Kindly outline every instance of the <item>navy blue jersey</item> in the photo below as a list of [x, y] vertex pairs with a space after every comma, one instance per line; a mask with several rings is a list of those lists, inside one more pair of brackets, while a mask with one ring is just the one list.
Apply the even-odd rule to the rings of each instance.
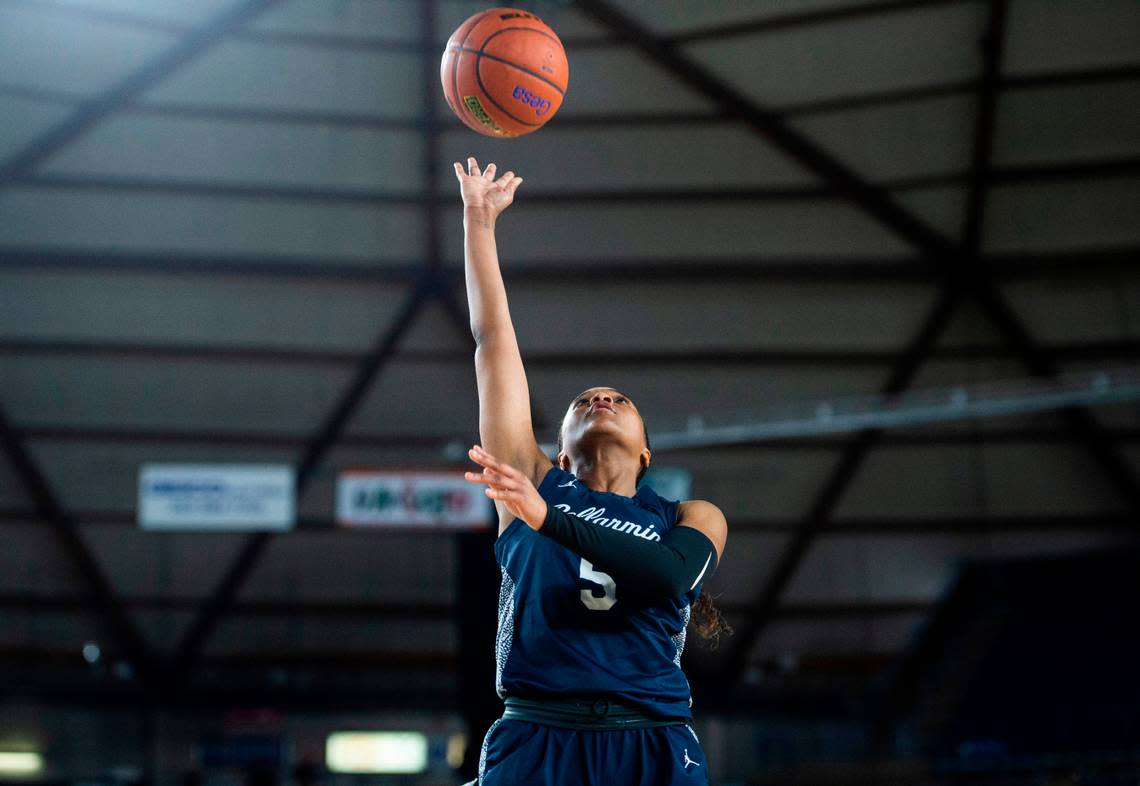
[[[635, 588], [621, 586], [599, 568], [515, 518], [497, 540], [495, 552], [502, 571], [497, 648], [497, 688], [500, 696], [604, 694], [660, 717], [691, 718], [689, 685], [679, 665], [691, 606], [699, 591], [699, 587], [681, 597], [651, 603], [639, 598]], [[544, 477], [538, 491], [549, 504], [596, 526], [604, 526], [629, 535], [655, 541], [676, 524], [677, 502], [665, 500], [645, 485], [632, 497], [590, 490], [571, 474], [555, 467]]]

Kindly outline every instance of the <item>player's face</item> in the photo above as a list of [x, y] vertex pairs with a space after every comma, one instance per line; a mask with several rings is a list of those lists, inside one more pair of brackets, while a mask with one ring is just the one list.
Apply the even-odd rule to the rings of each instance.
[[645, 449], [645, 427], [639, 412], [630, 398], [614, 388], [598, 387], [589, 389], [580, 394], [571, 402], [562, 424], [563, 449], [568, 451], [575, 445], [598, 438], [613, 439], [637, 452]]

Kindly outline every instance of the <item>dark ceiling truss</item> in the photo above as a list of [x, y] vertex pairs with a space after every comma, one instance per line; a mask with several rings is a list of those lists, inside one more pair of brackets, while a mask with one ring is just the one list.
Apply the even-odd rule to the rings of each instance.
[[[845, 194], [852, 202], [925, 255], [933, 280], [941, 280], [941, 293], [933, 310], [890, 377], [885, 389], [889, 394], [903, 391], [928, 354], [967, 287], [989, 321], [1005, 335], [1034, 374], [1054, 374], [1055, 367], [1025, 329], [986, 272], [978, 247], [955, 242], [925, 225], [880, 188], [868, 182], [788, 126], [778, 115], [761, 107], [632, 18], [602, 0], [577, 0], [576, 6], [689, 86], [730, 112], [764, 138]], [[755, 603], [754, 614], [738, 633], [729, 657], [729, 681], [737, 681], [746, 669], [757, 640], [771, 620], [786, 589], [814, 539], [822, 529], [880, 432], [871, 430], [856, 435], [842, 455], [801, 526], [783, 552]], [[988, 27], [983, 43], [983, 74], [979, 84], [979, 104], [966, 227], [976, 244], [982, 214], [992, 146], [993, 109], [1001, 57], [1005, 0], [988, 0]], [[1140, 484], [1116, 444], [1085, 410], [1071, 410], [1066, 413], [1095, 461], [1134, 511], [1140, 512]]]
[[[676, 258], [671, 260], [565, 258], [539, 262], [515, 259], [504, 275], [508, 285], [580, 282], [583, 270], [606, 282], [638, 282], [644, 285], [686, 283], [710, 284], [759, 282], [812, 283], [822, 282], [861, 285], [885, 283], [928, 284], [932, 276], [917, 258], [785, 258], [749, 256], [741, 257]], [[23, 248], [0, 248], [0, 270], [64, 271], [82, 273], [141, 273], [153, 276], [229, 276], [375, 284], [414, 284], [422, 275], [422, 261], [407, 259], [377, 259], [354, 261], [276, 256], [70, 249], [63, 251]], [[994, 281], [1017, 281], [1047, 278], [1084, 279], [1107, 276], [1137, 277], [1140, 273], [1136, 261], [1140, 254], [1140, 246], [1058, 252], [989, 254], [986, 259], [986, 273]], [[449, 260], [441, 273], [454, 282], [463, 279], [461, 262]]]
[[[244, 0], [211, 17], [200, 26], [188, 30], [184, 37], [99, 94], [0, 163], [0, 190], [34, 170], [38, 165], [145, 90], [206, 50], [234, 28], [247, 23], [279, 0]], [[43, 519], [51, 525], [65, 552], [84, 580], [100, 608], [109, 633], [142, 680], [150, 684], [155, 678], [158, 665], [154, 655], [123, 609], [122, 605], [91, 552], [76, 530], [75, 523], [59, 503], [39, 467], [13, 430], [5, 414], [0, 409], [0, 437], [5, 452]]]
[[[354, 128], [423, 132], [424, 124], [422, 117], [401, 117], [361, 113], [228, 106], [164, 101], [126, 104], [122, 111], [135, 114], [297, 125], [315, 125], [328, 128]], [[977, 95], [979, 79], [964, 79], [913, 87], [897, 88], [783, 104], [776, 110], [783, 118], [792, 119], [828, 113], [885, 107], [938, 98]], [[696, 110], [690, 111], [603, 113], [572, 113], [560, 118], [553, 131], [601, 127], [609, 129], [622, 127], [718, 125], [737, 122], [730, 113], [719, 110]], [[1001, 90], [1010, 91], [1080, 85], [1097, 85], [1140, 80], [1140, 66], [1124, 65], [1018, 75], [1001, 76], [998, 83]], [[64, 91], [11, 83], [0, 79], [0, 95], [59, 105], [77, 105], [84, 100], [82, 96]], [[459, 122], [449, 118], [440, 121], [443, 130], [456, 131], [464, 128]]]
[[[371, 623], [406, 622], [451, 624], [462, 607], [452, 602], [412, 602], [310, 601], [248, 600], [235, 602], [227, 613], [230, 618], [263, 620], [272, 619], [366, 620]], [[928, 599], [859, 602], [786, 604], [779, 609], [778, 616], [784, 621], [854, 619], [900, 615], [926, 611], [932, 604]], [[0, 593], [0, 610], [21, 613], [73, 615], [89, 614], [99, 610], [88, 596], [53, 593]], [[131, 612], [158, 613], [184, 613], [198, 610], [202, 601], [197, 597], [131, 596], [120, 599]], [[726, 614], [743, 615], [750, 611], [749, 605], [721, 602], [718, 607]]]
[[[822, 539], [870, 535], [906, 537], [933, 537], [1061, 532], [1072, 532], [1132, 535], [1135, 531], [1135, 517], [1129, 512], [1103, 512], [1101, 513], [963, 516], [941, 515], [913, 517], [836, 518], [817, 536]], [[736, 535], [792, 536], [803, 521], [797, 518], [742, 518], [733, 516], [732, 527]], [[307, 533], [332, 532], [339, 538], [382, 539], [389, 537], [389, 532], [379, 529], [339, 530], [332, 516], [299, 516], [295, 530]], [[70, 512], [70, 517], [82, 527], [137, 528], [137, 513], [133, 510], [83, 510]], [[36, 509], [0, 508], [0, 526], [39, 526], [40, 519]], [[451, 538], [455, 535], [451, 530], [419, 530], [416, 536], [424, 539]], [[900, 442], [887, 433], [875, 446], [912, 446], [919, 443], [905, 439]], [[848, 447], [849, 440], [832, 442], [822, 446], [831, 451]], [[977, 437], [970, 434], [970, 442], [950, 438], [946, 444], [977, 444]], [[1127, 435], [1130, 442], [1140, 441], [1140, 433], [1134, 430]], [[1060, 439], [1058, 430], [1052, 430], [1047, 438], [1055, 441]]]
[[[698, 350], [676, 349], [609, 348], [598, 353], [587, 350], [526, 350], [527, 365], [537, 368], [572, 368], [586, 366], [723, 367], [736, 366], [804, 368], [875, 368], [895, 364], [901, 357], [899, 350], [837, 347], [709, 347]], [[363, 358], [364, 351], [263, 345], [155, 343], [131, 341], [91, 341], [28, 339], [0, 339], [0, 356], [32, 357], [64, 357], [109, 360], [147, 360], [164, 363], [195, 362], [206, 364], [224, 364], [344, 368], [354, 366]], [[1140, 356], [1140, 339], [1108, 339], [1056, 343], [1041, 347], [1043, 352], [1060, 361], [1133, 361]], [[941, 345], [931, 352], [932, 360], [951, 361], [972, 360], [985, 361], [1018, 360], [1020, 351], [1004, 343]], [[423, 365], [471, 363], [468, 349], [408, 349], [395, 353], [394, 362]], [[470, 339], [464, 310], [460, 307], [457, 325], [463, 325], [465, 339]]]
[[[18, 437], [28, 443], [111, 445], [209, 445], [217, 448], [240, 447], [292, 450], [304, 446], [307, 434], [265, 430], [254, 432], [236, 430], [109, 427], [89, 427], [49, 424], [25, 424], [17, 430]], [[876, 448], [953, 447], [985, 445], [1071, 444], [1082, 439], [1071, 431], [1043, 426], [1024, 426], [962, 430], [936, 430], [928, 427], [909, 432], [888, 432], [877, 439]], [[425, 464], [448, 468], [455, 463], [446, 456], [460, 438], [453, 433], [435, 435], [419, 433], [362, 433], [341, 434], [337, 442], [338, 447], [382, 450], [419, 449], [437, 452], [437, 461]], [[843, 434], [831, 436], [800, 436], [715, 446], [718, 451], [772, 451], [835, 450], [844, 447], [850, 439]], [[1140, 443], [1140, 427], [1116, 427], [1112, 432], [1117, 443], [1132, 445]], [[680, 449], [655, 448], [656, 454], [676, 456], [684, 452]], [[710, 448], [691, 448], [693, 461]], [[544, 427], [536, 426], [541, 434]]]
[[[319, 188], [314, 186], [229, 182], [163, 177], [85, 176], [54, 174], [41, 174], [11, 179], [10, 185], [44, 189], [186, 195], [195, 196], [356, 204], [375, 206], [393, 205], [431, 209], [433, 205], [459, 206], [458, 197], [356, 188]], [[842, 190], [824, 183], [799, 185], [695, 187], [532, 191], [527, 194], [527, 205], [634, 203], [662, 204], [698, 202], [703, 203], [769, 201], [841, 200], [845, 198]], [[987, 168], [981, 175], [985, 185], [1001, 185], [1101, 178], [1132, 178], [1140, 173], [1140, 158], [1127, 157], [1101, 160]], [[972, 186], [977, 175], [968, 171], [912, 175], [873, 183], [874, 188], [894, 193], [945, 187]]]
[[153, 664], [153, 655], [142, 636], [130, 619], [124, 606], [80, 533], [76, 520], [65, 511], [37, 463], [11, 424], [5, 411], [0, 407], [0, 448], [35, 506], [36, 519], [49, 526], [71, 565], [86, 586], [90, 602], [95, 606], [106, 629], [131, 668], [144, 679], [149, 678]]
[[[957, 262], [978, 263], [980, 254], [962, 255], [965, 249], [927, 227], [891, 200], [880, 185], [868, 184], [793, 131], [781, 120], [787, 113], [768, 112], [746, 102], [732, 112], [714, 113], [716, 120], [744, 121], [827, 179], [832, 186], [907, 239], [935, 265], [917, 274], [922, 281], [942, 277], [945, 285], [923, 329], [897, 361], [887, 389], [904, 386], [932, 348], [935, 339], [963, 293], [961, 284], [975, 291], [987, 315], [1005, 333], [1034, 373], [1049, 374], [1055, 370], [1054, 358], [1027, 333], [990, 280], [981, 280], [982, 269], [972, 270], [967, 281], [960, 280]], [[131, 107], [139, 111], [163, 111], [162, 107], [132, 105], [133, 100], [145, 89], [226, 33], [251, 40], [298, 45], [355, 48], [407, 47], [435, 60], [437, 43], [429, 32], [417, 45], [341, 36], [314, 36], [235, 30], [273, 2], [263, 0], [238, 5], [199, 28], [178, 28], [187, 35], [178, 44], [97, 98], [81, 103], [73, 115], [0, 165], [0, 188], [16, 180], [27, 179], [38, 164], [113, 111]], [[311, 471], [331, 445], [338, 440], [360, 397], [394, 354], [402, 331], [401, 318], [410, 321], [427, 301], [440, 296], [453, 321], [458, 312], [446, 278], [457, 273], [445, 270], [438, 245], [440, 199], [436, 178], [432, 176], [433, 189], [426, 200], [414, 202], [428, 211], [432, 247], [426, 276], [421, 266], [409, 265], [398, 270], [343, 270], [344, 276], [383, 281], [416, 281], [416, 286], [401, 315], [361, 365], [354, 382], [320, 432], [311, 438], [301, 458], [299, 479], [311, 477]], [[725, 103], [739, 95], [685, 59], [675, 47], [678, 43], [700, 39], [705, 40], [731, 34], [728, 30], [712, 28], [680, 34], [669, 39], [656, 39], [602, 2], [583, 2], [577, 4], [612, 27], [617, 34], [610, 41], [631, 41], [663, 64], [707, 95]], [[182, 675], [192, 667], [213, 627], [230, 606], [242, 582], [255, 565], [269, 536], [252, 536], [203, 609], [178, 651]], [[818, 514], [799, 523], [794, 542], [806, 541], [795, 558], [786, 560], [789, 579], [812, 538], [822, 529], [826, 519], [878, 433], [865, 432], [847, 444], [846, 451], [812, 512]], [[877, 13], [889, 13], [932, 5], [973, 2], [981, 0], [886, 0], [865, 6], [789, 15], [745, 24], [754, 32], [840, 20]], [[1116, 484], [1136, 506], [1136, 481], [1116, 448], [1087, 413], [1077, 410], [1068, 413], [1077, 434], [1089, 447]], [[1004, 87], [1077, 82], [1102, 78], [1101, 71], [1054, 75], [1044, 81], [1033, 82], [1034, 77], [1001, 79], [995, 73], [988, 79], [953, 84], [953, 92], [980, 89], [981, 95]], [[282, 270], [257, 270], [251, 261], [206, 259], [202, 266], [214, 265], [214, 271], [240, 273], [322, 277], [313, 263], [293, 262]], [[439, 131], [454, 124], [433, 120], [434, 108], [428, 108], [422, 118], [407, 121], [344, 115], [344, 121], [352, 124], [386, 123], [417, 130], [427, 129], [431, 138], [430, 150], [436, 151]], [[248, 110], [245, 118], [286, 122], [327, 122], [321, 114]], [[979, 209], [985, 184], [995, 182], [995, 171], [985, 154], [983, 165], [972, 168], [970, 176]], [[1020, 178], [1087, 176], [1093, 169], [1062, 171], [1063, 167], [1027, 175], [1007, 172], [1005, 182], [1015, 182]], [[74, 255], [40, 255], [32, 252], [33, 256], [54, 258], [62, 269], [83, 269], [83, 263]], [[152, 270], [139, 256], [118, 255], [118, 269]], [[901, 98], [883, 95], [849, 99], [864, 106], [880, 101], [913, 100], [920, 96], [912, 92]], [[633, 278], [643, 276], [654, 267], [635, 263], [617, 270]], [[707, 262], [694, 262], [689, 273], [692, 279], [708, 280], [710, 272]], [[841, 100], [801, 107], [804, 112], [830, 111], [842, 107]], [[754, 613], [748, 638], [755, 640], [766, 621]], [[1109, 69], [1108, 78], [1136, 78], [1136, 69]], [[1108, 263], [1115, 269], [1127, 270], [1127, 255], [1133, 252], [1126, 250]], [[176, 260], [165, 269], [185, 273], [204, 272]], [[332, 192], [316, 198], [359, 199], [361, 195]], [[660, 271], [685, 279], [684, 268], [666, 265]], [[782, 586], [772, 593], [771, 614], [778, 613]], [[534, 268], [534, 280], [551, 281], [551, 271]], [[610, 125], [615, 118], [579, 118], [581, 126], [603, 121]], [[44, 0], [0, 0], [4, 3], [31, 6]], [[6, 427], [5, 449], [20, 439]], [[285, 186], [277, 192], [280, 198], [298, 198]], [[437, 164], [430, 154], [424, 170], [430, 173]], [[201, 112], [241, 112], [246, 110], [218, 110], [202, 107]], [[949, 95], [950, 86], [928, 88]], [[72, 8], [47, 1], [61, 12]], [[0, 263], [7, 265], [12, 255], [3, 254]], [[572, 126], [577, 121], [569, 116], [563, 125]], [[261, 192], [248, 192], [245, 196], [266, 196]], [[656, 122], [653, 117], [640, 117], [639, 121]], [[1124, 164], [1134, 172], [1135, 161]], [[194, 112], [194, 107], [181, 107], [181, 111]], [[797, 276], [790, 268], [781, 274]], [[116, 266], [114, 254], [107, 264]], [[1083, 267], [1076, 260], [1071, 269]], [[996, 274], [988, 267], [984, 275]]]
[[[723, 39], [913, 11], [929, 6], [970, 4], [983, 0], [880, 0], [874, 2], [769, 16], [753, 20], [740, 20], [732, 24], [711, 26], [662, 37], [673, 44]], [[435, 56], [442, 40], [425, 41], [344, 34], [303, 33], [274, 30], [238, 29], [231, 33], [231, 38], [268, 45], [285, 45], [344, 50], [363, 50], [415, 55], [427, 52]], [[9, 6], [60, 14], [97, 23], [127, 27], [168, 35], [185, 35], [193, 29], [187, 24], [141, 13], [65, 3], [58, 0], [0, 0], [0, 6]], [[565, 37], [564, 44], [570, 50], [605, 47], [620, 43], [620, 38], [613, 36], [593, 36], [580, 38]]]
[[[445, 305], [450, 298], [449, 284], [443, 272], [441, 229], [441, 197], [438, 186], [439, 128], [434, 95], [425, 90], [422, 117], [428, 136], [421, 168], [425, 182], [429, 184], [429, 197], [426, 204], [426, 256], [420, 281], [384, 334], [360, 363], [353, 379], [320, 428], [308, 442], [297, 465], [297, 498], [302, 497], [322, 460], [337, 443], [365, 395], [395, 355], [401, 340], [425, 305], [442, 298]], [[264, 532], [248, 536], [238, 554], [208, 597], [176, 649], [169, 690], [176, 693], [184, 690], [208, 640], [231, 607], [241, 587], [255, 568], [273, 536]], [[436, 0], [424, 0], [422, 4], [422, 70], [434, 80], [437, 55], [434, 50], [437, 11]]]
[[104, 118], [117, 111], [184, 64], [198, 56], [235, 28], [247, 24], [280, 0], [243, 0], [215, 15], [199, 26], [187, 29], [184, 37], [102, 92], [81, 104], [72, 114], [31, 141], [0, 164], [0, 189], [34, 171], [35, 167], [76, 139]]

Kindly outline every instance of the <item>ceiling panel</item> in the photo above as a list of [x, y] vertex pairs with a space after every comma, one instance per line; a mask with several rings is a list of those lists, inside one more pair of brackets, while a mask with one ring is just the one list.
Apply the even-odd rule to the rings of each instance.
[[836, 517], [940, 516], [1009, 516], [1112, 512], [1121, 510], [1121, 501], [1086, 452], [1079, 445], [1015, 444], [983, 444], [972, 446], [945, 445], [872, 450], [837, 508]]
[[622, 47], [601, 47], [568, 51], [569, 81], [564, 101], [559, 111], [560, 116], [567, 117], [581, 114], [610, 113], [616, 114], [657, 111], [670, 112], [686, 112], [711, 108], [711, 102], [670, 77], [668, 73], [633, 50]]
[[4, 122], [0, 124], [0, 161], [16, 153], [52, 127], [70, 115], [71, 108], [41, 101], [22, 98], [15, 95], [0, 95], [0, 117], [4, 117]]
[[675, 34], [710, 25], [729, 25], [734, 22], [748, 22], [830, 10], [838, 8], [856, 8], [860, 6], [874, 4], [875, 0], [779, 0], [736, 0], [732, 3], [709, 3], [702, 0], [619, 0], [614, 3], [662, 34]]
[[176, 42], [174, 35], [81, 18], [64, 10], [5, 3], [0, 8], [0, 72], [5, 80], [31, 87], [92, 95], [106, 89]]
[[[285, 598], [301, 601], [327, 601], [413, 603], [437, 604], [455, 602], [458, 558], [455, 537], [438, 534], [392, 531], [373, 533], [334, 530], [326, 533], [298, 532], [271, 540], [261, 560], [241, 593], [241, 600]], [[315, 553], [322, 554], [321, 560], [310, 558]]]
[[237, 447], [222, 445], [99, 444], [67, 442], [41, 442], [29, 446], [31, 452], [63, 506], [69, 510], [88, 512], [111, 512], [134, 511], [137, 500], [137, 481], [139, 468], [146, 462], [167, 463], [289, 463], [297, 459], [297, 450], [245, 446]]
[[[346, 621], [310, 619], [263, 619], [252, 625], [248, 620], [228, 618], [222, 621], [206, 646], [206, 653], [211, 656], [242, 653], [279, 653], [284, 660], [304, 656], [306, 652], [326, 654], [332, 651], [342, 656], [356, 653], [389, 653], [417, 657], [450, 654], [456, 649], [456, 626], [450, 621], [388, 621], [361, 619]], [[424, 667], [432, 671], [440, 670], [439, 665], [430, 662]], [[381, 671], [380, 666], [368, 670]]]
[[[28, 593], [45, 594], [53, 592], [74, 593], [82, 589], [80, 576], [72, 567], [60, 542], [51, 528], [39, 520], [18, 522], [6, 520], [0, 523], [0, 535], [3, 539], [4, 548], [0, 549], [0, 592], [14, 594]], [[5, 482], [0, 489], [12, 488]], [[1, 613], [6, 614], [10, 609], [4, 609]]]
[[[597, 128], [585, 129], [558, 125], [556, 120], [547, 130], [511, 141], [509, 149], [496, 140], [475, 138], [469, 131], [456, 129], [443, 135], [441, 159], [464, 162], [472, 155], [483, 165], [495, 161], [501, 173], [508, 168], [525, 178], [518, 200], [524, 202], [529, 191], [554, 192], [585, 190], [658, 189], [789, 186], [814, 184], [818, 179], [745, 129], [731, 124]], [[451, 167], [441, 169], [441, 190], [448, 195], [459, 193]]]
[[996, 164], [1005, 165], [1098, 160], [1115, 157], [1136, 157], [1140, 152], [1140, 122], [1121, 122], [1121, 118], [1140, 116], [1140, 83], [1106, 82], [1105, 83], [1006, 91], [999, 96], [993, 156]]
[[113, 342], [148, 347], [178, 346], [280, 348], [345, 352], [366, 352], [375, 336], [391, 323], [410, 291], [405, 285], [368, 284], [312, 280], [263, 280], [230, 276], [171, 276], [142, 273], [122, 274], [78, 273], [26, 270], [0, 270], [0, 335], [0, 339], [33, 339], [50, 341]]
[[42, 171], [52, 174], [176, 179], [215, 183], [277, 184], [329, 189], [358, 189], [386, 193], [416, 193], [422, 189], [423, 136], [411, 131], [376, 130], [232, 121], [178, 119], [132, 114], [111, 117], [49, 161]]
[[976, 40], [982, 33], [984, 22], [978, 4], [966, 3], [917, 9], [912, 11], [717, 41], [698, 42], [684, 48], [698, 60], [759, 103], [771, 107], [812, 100], [968, 79], [977, 75], [979, 63], [973, 47], [961, 45], [963, 41]]
[[[680, 259], [758, 256], [811, 260], [820, 258], [899, 257], [908, 254], [908, 246], [860, 212], [841, 202], [796, 201], [712, 204], [696, 201], [690, 205], [585, 204], [573, 210], [560, 206], [528, 205], [521, 189], [517, 202], [499, 224], [499, 251], [502, 259], [518, 258], [555, 263], [560, 259], [594, 258], [594, 249], [605, 249], [605, 256], [659, 262]], [[447, 255], [458, 258], [462, 247], [461, 224], [457, 219], [445, 223]]]
[[697, 353], [706, 348], [826, 348], [897, 349], [914, 332], [934, 298], [929, 285], [740, 283], [729, 286], [715, 282], [667, 283], [647, 279], [643, 282], [622, 283], [601, 281], [584, 271], [581, 282], [542, 285], [507, 282], [512, 314], [517, 321], [520, 345], [525, 352], [592, 351], [610, 353], [629, 350], [630, 362], [637, 362], [637, 350], [687, 350]]
[[254, 30], [293, 33], [314, 33], [322, 35], [337, 35], [352, 38], [367, 36], [387, 40], [416, 40], [420, 35], [422, 14], [419, 3], [408, 0], [387, 0], [380, 2], [373, 0], [287, 0], [276, 5], [257, 18], [249, 27]]
[[127, 526], [82, 527], [83, 536], [111, 585], [121, 597], [170, 598], [206, 597], [223, 575], [225, 569], [236, 555], [246, 538], [246, 533], [192, 532], [156, 532], [144, 531], [131, 524]]
[[214, 106], [289, 109], [336, 112], [368, 112], [390, 117], [412, 117], [422, 112], [422, 102], [417, 95], [409, 100], [407, 86], [418, 83], [422, 63], [415, 55], [401, 53], [282, 45], [273, 46], [237, 40], [228, 40], [212, 48], [147, 92], [143, 98], [148, 103], [196, 103]]
[[790, 120], [791, 125], [867, 179], [880, 181], [968, 171], [971, 159], [975, 104], [974, 97], [968, 94], [889, 105], [815, 114]]
[[[198, 23], [204, 21], [210, 16], [232, 5], [232, 0], [196, 0], [192, 3], [188, 3], [183, 0], [52, 0], [55, 6], [67, 6], [80, 11], [109, 12], [111, 16], [124, 15], [134, 16], [140, 19], [160, 20], [181, 23]], [[124, 16], [120, 23], [129, 26]]]
[[[570, 40], [577, 38], [597, 38], [605, 34], [605, 29], [590, 18], [585, 16], [570, 5], [559, 0], [539, 0], [523, 6], [527, 10], [536, 14], [547, 24], [570, 46]], [[438, 5], [436, 30], [440, 51], [452, 32], [466, 19], [492, 6], [474, 0], [440, 0]], [[417, 0], [399, 0], [414, 4]], [[571, 47], [571, 61], [575, 58]]]
[[1096, 181], [1048, 183], [1003, 186], [991, 189], [987, 200], [984, 242], [986, 249], [994, 252], [1035, 251], [1051, 249], [1089, 249], [1134, 245], [1140, 242], [1140, 203], [1137, 199], [1138, 187], [1136, 178], [1123, 177]]
[[47, 188], [19, 187], [0, 192], [0, 244], [66, 249], [71, 248], [119, 251], [209, 252], [325, 259], [334, 258], [357, 262], [417, 256], [423, 242], [423, 212], [413, 207], [386, 206], [380, 207], [247, 198], [88, 191]]
[[1137, 62], [1136, 32], [1140, 27], [1140, 6], [1132, 0], [1099, 0], [1092, 6], [1081, 3], [1069, 3], [1052, 0], [1010, 0], [1002, 71], [1011, 74], [1045, 72], [1112, 65]]
[[1140, 268], [1135, 275], [1110, 280], [1017, 282], [1004, 285], [1003, 291], [1029, 329], [1043, 342], [1064, 342], [1130, 339], [1140, 338]]
[[940, 234], [955, 241], [960, 239], [964, 218], [967, 199], [967, 187], [963, 185], [944, 188], [931, 188], [896, 190], [890, 194], [897, 203]]
[[[862, 619], [847, 619], [828, 621], [803, 621], [777, 620], [768, 627], [754, 651], [754, 658], [761, 659], [777, 658], [794, 672], [799, 668], [798, 658], [817, 656], [831, 656], [896, 653], [901, 651], [914, 636], [925, 617], [918, 613], [912, 614]], [[841, 668], [843, 664], [837, 663], [835, 668]]]
[[352, 369], [272, 366], [244, 364], [206, 364], [190, 361], [155, 363], [133, 358], [44, 358], [5, 357], [0, 364], [13, 389], [3, 400], [13, 421], [20, 425], [101, 426], [133, 428], [269, 431], [300, 433], [314, 432], [348, 381]]

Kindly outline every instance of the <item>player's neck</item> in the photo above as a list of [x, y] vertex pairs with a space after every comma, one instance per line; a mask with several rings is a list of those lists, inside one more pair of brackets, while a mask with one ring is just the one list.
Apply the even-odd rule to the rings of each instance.
[[577, 457], [570, 470], [585, 485], [593, 491], [608, 492], [631, 497], [636, 494], [638, 468], [631, 464], [628, 452], [616, 446], [600, 446]]

